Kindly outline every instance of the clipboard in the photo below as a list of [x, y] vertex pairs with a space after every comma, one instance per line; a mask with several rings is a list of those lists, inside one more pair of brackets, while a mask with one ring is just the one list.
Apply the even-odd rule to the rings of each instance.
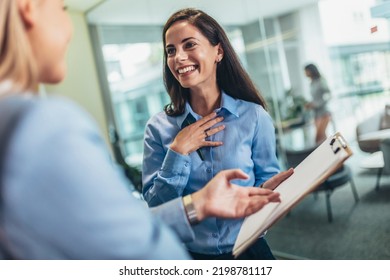
[[237, 257], [256, 241], [258, 237], [268, 229], [276, 222], [286, 214], [308, 194], [314, 190], [331, 175], [342, 166], [345, 160], [352, 156], [352, 151], [341, 133], [338, 132], [328, 138], [310, 154], [294, 169], [294, 173], [274, 190], [280, 193], [281, 202], [277, 203], [269, 203], [257, 212], [245, 218], [233, 248], [233, 255]]

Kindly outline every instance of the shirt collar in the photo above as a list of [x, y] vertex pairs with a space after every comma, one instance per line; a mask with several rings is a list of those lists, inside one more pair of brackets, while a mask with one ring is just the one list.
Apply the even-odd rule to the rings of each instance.
[[226, 109], [224, 110], [226, 110], [237, 117], [239, 117], [238, 108], [238, 100], [237, 100], [224, 92], [225, 91], [222, 91], [221, 102], [221, 108], [216, 110]]
[[[222, 91], [221, 96], [221, 107], [215, 110], [218, 113], [223, 110], [225, 110], [229, 112], [237, 117], [239, 117], [238, 108], [238, 101], [229, 95]], [[198, 121], [201, 117], [193, 111], [190, 105], [187, 100], [185, 107], [185, 110], [183, 114], [177, 117], [177, 123], [179, 127], [182, 127], [183, 122], [185, 121], [189, 113], [190, 114]]]

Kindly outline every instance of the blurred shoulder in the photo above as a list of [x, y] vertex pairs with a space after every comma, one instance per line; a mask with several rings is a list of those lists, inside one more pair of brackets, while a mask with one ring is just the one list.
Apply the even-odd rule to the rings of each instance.
[[31, 123], [31, 124], [35, 123], [41, 127], [51, 127], [51, 128], [67, 126], [78, 126], [82, 127], [89, 126], [96, 126], [96, 123], [92, 116], [84, 109], [73, 101], [67, 98], [63, 97], [55, 96], [57, 97], [41, 98], [36, 98], [33, 100], [31, 108], [27, 112], [28, 114], [25, 121]]
[[25, 111], [22, 118], [15, 129], [15, 135], [16, 139], [29, 139], [29, 142], [36, 145], [53, 141], [63, 141], [63, 139], [73, 139], [76, 137], [88, 137], [88, 139], [97, 139], [101, 137], [101, 133], [99, 127], [90, 114], [74, 102], [66, 98], [62, 97], [39, 98], [33, 97], [31, 101], [31, 105]]

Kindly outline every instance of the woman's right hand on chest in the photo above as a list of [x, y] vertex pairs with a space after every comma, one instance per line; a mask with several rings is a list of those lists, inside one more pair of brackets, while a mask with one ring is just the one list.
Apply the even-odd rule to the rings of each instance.
[[183, 155], [187, 155], [193, 152], [202, 147], [206, 146], [210, 146], [214, 147], [223, 145], [223, 142], [217, 141], [209, 141], [209, 136], [213, 135], [221, 131], [225, 128], [225, 125], [220, 125], [214, 126], [223, 120], [223, 117], [217, 117], [216, 113], [214, 112], [187, 126], [180, 131], [175, 138], [170, 147], [174, 151]]

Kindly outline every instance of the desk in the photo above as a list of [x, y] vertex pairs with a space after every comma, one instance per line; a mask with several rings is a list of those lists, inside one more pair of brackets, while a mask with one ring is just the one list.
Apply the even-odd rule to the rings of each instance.
[[390, 139], [390, 129], [382, 129], [384, 130], [379, 130], [377, 131], [364, 134], [363, 134], [359, 136], [359, 140], [366, 141], [374, 140], [378, 140], [380, 141], [386, 139]]
[[283, 149], [294, 150], [301, 150], [314, 147], [316, 146], [315, 139], [315, 129], [314, 122], [310, 121], [297, 126], [292, 125], [288, 128], [286, 127], [282, 127], [282, 131], [281, 135], [278, 135], [279, 139], [279, 142]]
[[286, 131], [290, 129], [298, 128], [302, 127], [307, 123], [303, 117], [298, 117], [300, 118], [297, 118], [281, 121], [281, 125], [280, 125], [283, 130]]

